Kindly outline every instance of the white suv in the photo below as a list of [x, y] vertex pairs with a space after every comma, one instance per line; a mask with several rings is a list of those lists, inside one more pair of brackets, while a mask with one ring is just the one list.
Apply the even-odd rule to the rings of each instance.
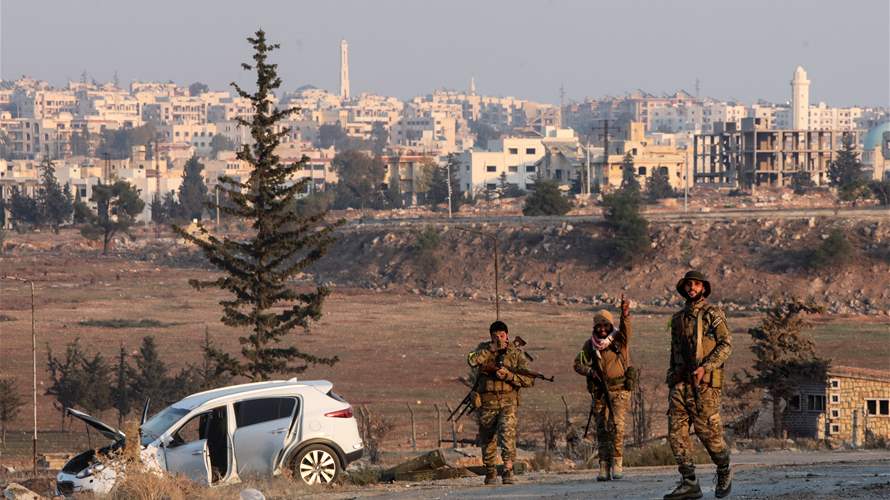
[[[247, 477], [277, 475], [287, 468], [308, 485], [332, 483], [349, 463], [362, 457], [363, 447], [351, 406], [333, 391], [330, 381], [291, 381], [269, 381], [232, 386], [193, 394], [169, 406], [145, 421], [144, 413], [141, 429], [142, 461], [147, 469], [185, 475], [198, 483], [210, 485], [235, 482]], [[89, 450], [71, 459], [57, 476], [57, 493], [65, 495], [86, 491], [105, 493], [111, 490], [120, 471], [106, 460], [97, 460], [96, 450]], [[115, 443], [98, 451], [106, 455], [124, 445], [124, 433], [76, 410], [68, 409], [69, 414], [84, 421]]]

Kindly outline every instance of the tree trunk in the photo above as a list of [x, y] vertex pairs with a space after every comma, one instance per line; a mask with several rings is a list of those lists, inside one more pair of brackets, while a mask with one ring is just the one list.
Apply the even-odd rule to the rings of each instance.
[[772, 395], [773, 423], [773, 427], [774, 437], [781, 438], [783, 434], [784, 425], [783, 420], [783, 413], [781, 405], [781, 398], [775, 395]]

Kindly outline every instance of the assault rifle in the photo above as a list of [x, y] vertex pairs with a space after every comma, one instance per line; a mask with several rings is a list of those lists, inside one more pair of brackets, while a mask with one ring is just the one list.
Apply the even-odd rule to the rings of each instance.
[[[604, 372], [600, 363], [600, 359], [598, 356], [591, 361], [595, 372], [594, 380], [600, 390], [603, 394], [609, 414], [608, 422], [614, 431], [615, 427], [613, 404], [609, 393]], [[595, 403], [595, 399], [592, 399], [590, 411], [585, 432], [583, 437], [587, 437], [589, 430], [592, 415], [593, 415]]]
[[[452, 421], [456, 422], [464, 415], [473, 409], [475, 396], [480, 382], [482, 379], [481, 374], [477, 374], [475, 382], [471, 390], [463, 399], [448, 417], [447, 421]], [[494, 372], [503, 367], [504, 360], [507, 350], [503, 349], [497, 352], [495, 360], [491, 367], [480, 367], [479, 371]]]

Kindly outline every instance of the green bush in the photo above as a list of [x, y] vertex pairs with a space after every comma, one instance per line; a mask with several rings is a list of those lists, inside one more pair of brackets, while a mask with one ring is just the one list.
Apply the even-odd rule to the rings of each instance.
[[838, 266], [842, 267], [850, 262], [854, 253], [853, 247], [844, 233], [842, 229], [834, 229], [829, 234], [828, 238], [822, 241], [820, 245], [809, 253], [806, 266], [814, 269], [832, 266]]
[[527, 216], [545, 216], [564, 215], [572, 208], [571, 203], [562, 194], [556, 181], [545, 179], [539, 179], [534, 184], [533, 190], [527, 198], [523, 207], [523, 214]]
[[440, 265], [440, 261], [437, 252], [441, 242], [441, 237], [434, 227], [428, 226], [422, 230], [415, 232], [415, 242], [412, 251], [416, 267], [423, 277], [427, 278], [436, 272]]

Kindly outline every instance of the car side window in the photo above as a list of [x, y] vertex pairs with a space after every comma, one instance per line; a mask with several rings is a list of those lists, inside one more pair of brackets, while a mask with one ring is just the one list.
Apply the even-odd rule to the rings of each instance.
[[196, 441], [205, 438], [205, 432], [207, 424], [208, 413], [202, 413], [191, 418], [176, 431], [173, 435], [170, 447], [178, 446]]
[[290, 418], [294, 413], [297, 403], [297, 398], [261, 398], [237, 402], [233, 404], [237, 427], [239, 428], [257, 424], [268, 421], [284, 418]]

